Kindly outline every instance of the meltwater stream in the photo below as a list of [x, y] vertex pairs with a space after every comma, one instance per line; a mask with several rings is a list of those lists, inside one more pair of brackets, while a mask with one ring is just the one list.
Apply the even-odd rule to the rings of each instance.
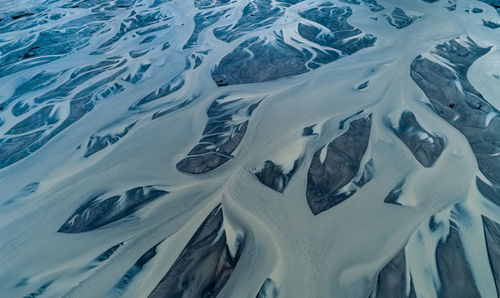
[[500, 15], [500, 1], [489, 0], [159, 0], [0, 0], [0, 297], [302, 297], [375, 298], [398, 297], [500, 297]]

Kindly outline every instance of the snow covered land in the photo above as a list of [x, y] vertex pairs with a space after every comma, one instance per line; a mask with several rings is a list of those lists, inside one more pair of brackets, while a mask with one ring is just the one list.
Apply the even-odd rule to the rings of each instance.
[[449, 298], [500, 298], [500, 0], [0, 0], [0, 297], [218, 297]]

